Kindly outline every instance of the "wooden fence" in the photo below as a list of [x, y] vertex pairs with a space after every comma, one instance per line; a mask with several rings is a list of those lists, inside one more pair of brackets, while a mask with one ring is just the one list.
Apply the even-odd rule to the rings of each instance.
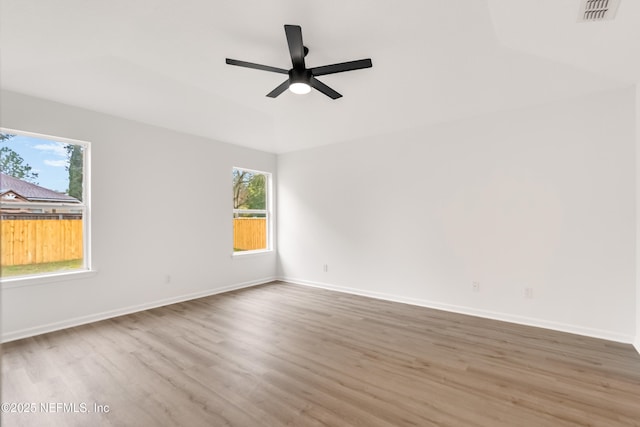
[[[83, 227], [81, 219], [64, 219], [60, 220], [50, 219], [30, 219], [8, 220], [2, 219], [0, 223], [0, 264], [4, 266], [25, 265], [79, 259], [83, 258]], [[248, 250], [263, 249], [267, 248], [266, 223], [266, 218], [234, 218], [234, 250]]]
[[266, 249], [267, 245], [266, 226], [266, 218], [234, 218], [234, 250], [245, 250]]
[[0, 264], [4, 266], [23, 265], [61, 261], [79, 259], [83, 258], [83, 221], [79, 219], [30, 219], [8, 220], [2, 219], [0, 223]]

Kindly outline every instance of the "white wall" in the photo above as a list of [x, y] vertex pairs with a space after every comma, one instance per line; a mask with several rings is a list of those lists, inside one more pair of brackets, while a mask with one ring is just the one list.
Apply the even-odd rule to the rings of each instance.
[[[278, 157], [279, 276], [292, 281], [622, 341], [633, 342], [635, 326], [635, 207], [634, 88], [630, 88], [555, 104], [488, 115], [462, 121], [282, 155]], [[525, 286], [533, 289], [533, 299], [524, 298]], [[472, 292], [473, 281], [480, 282], [480, 292]]]
[[[276, 253], [232, 259], [231, 170], [234, 165], [276, 173], [276, 155], [234, 146], [8, 92], [2, 92], [0, 126], [10, 128], [91, 142], [92, 158], [92, 243], [93, 264], [98, 274], [88, 278], [2, 289], [2, 337], [7, 340], [174, 301], [271, 280], [276, 274]], [[171, 275], [170, 283], [165, 283], [165, 275]]]

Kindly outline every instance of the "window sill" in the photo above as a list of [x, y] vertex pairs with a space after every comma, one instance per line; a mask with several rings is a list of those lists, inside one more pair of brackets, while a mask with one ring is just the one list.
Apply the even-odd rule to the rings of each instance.
[[259, 256], [273, 253], [274, 251], [271, 249], [267, 249], [263, 250], [241, 251], [233, 252], [231, 256], [233, 258], [242, 258], [254, 256]]
[[43, 275], [0, 279], [0, 285], [2, 289], [8, 289], [20, 287], [47, 284], [64, 281], [80, 279], [91, 277], [97, 274], [97, 270], [84, 270], [80, 271], [77, 271]]

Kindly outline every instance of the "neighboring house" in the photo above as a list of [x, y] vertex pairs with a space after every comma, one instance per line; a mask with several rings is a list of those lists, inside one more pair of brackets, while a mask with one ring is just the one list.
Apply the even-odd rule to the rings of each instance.
[[[0, 201], [3, 205], [0, 210], [2, 214], [2, 219], [10, 219], [8, 215], [24, 217], [24, 215], [43, 214], [63, 214], [57, 216], [61, 219], [71, 213], [68, 209], [61, 210], [53, 209], [49, 209], [27, 208], [23, 206], [19, 208], [12, 208], [7, 206], [6, 203], [16, 202], [25, 203], [62, 203], [81, 204], [79, 200], [71, 196], [48, 189], [19, 179], [5, 174], [0, 173]], [[77, 217], [77, 214], [72, 215]]]
[[27, 202], [80, 203], [80, 201], [74, 197], [45, 188], [19, 179], [5, 174], [0, 174], [0, 200], [3, 202]]

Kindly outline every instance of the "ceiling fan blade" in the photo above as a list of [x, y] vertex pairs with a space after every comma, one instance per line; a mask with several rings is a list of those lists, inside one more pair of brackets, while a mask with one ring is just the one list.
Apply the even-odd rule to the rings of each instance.
[[294, 68], [299, 69], [306, 69], [304, 59], [305, 54], [302, 37], [301, 27], [296, 25], [286, 25], [284, 26], [292, 63]]
[[268, 94], [266, 96], [268, 97], [275, 98], [284, 92], [289, 86], [289, 81], [288, 79], [285, 81], [273, 90]]
[[313, 77], [311, 77], [309, 82], [311, 86], [326, 95], [335, 100], [341, 97], [342, 97], [342, 95], [323, 83]]
[[240, 66], [243, 67], [255, 69], [272, 72], [284, 74], [288, 74], [288, 70], [283, 69], [254, 63], [226, 58], [226, 63], [230, 65]]
[[314, 76], [318, 76], [337, 73], [354, 70], [372, 67], [372, 63], [371, 59], [361, 59], [363, 60], [358, 60], [346, 62], [323, 66], [317, 67], [310, 69], [310, 70]]

